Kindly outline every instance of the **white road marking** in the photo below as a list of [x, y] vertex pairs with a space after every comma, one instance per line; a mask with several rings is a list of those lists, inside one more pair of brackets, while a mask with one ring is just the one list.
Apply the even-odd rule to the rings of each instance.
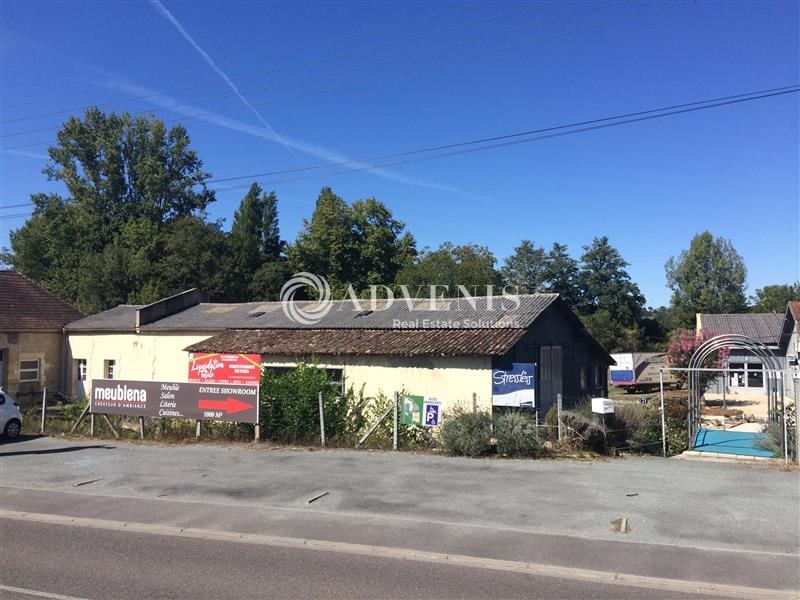
[[88, 599], [48, 592], [4, 585], [0, 584], [0, 591], [3, 591], [28, 595], [56, 600], [88, 600]]
[[787, 599], [797, 600], [796, 592], [731, 585], [608, 572], [538, 563], [505, 560], [391, 547], [260, 534], [254, 534], [119, 521], [7, 510], [0, 510], [0, 519], [8, 519], [45, 524], [80, 527], [223, 542], [233, 542], [302, 550], [324, 551], [366, 556], [416, 561], [437, 564], [519, 573], [542, 577], [550, 577], [603, 584], [620, 585], [647, 589], [749, 600], [755, 598], [783, 600]]

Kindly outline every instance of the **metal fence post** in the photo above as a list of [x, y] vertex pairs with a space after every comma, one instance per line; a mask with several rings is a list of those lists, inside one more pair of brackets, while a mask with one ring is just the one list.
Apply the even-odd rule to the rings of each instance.
[[318, 394], [319, 416], [320, 428], [321, 442], [321, 446], [324, 448], [326, 445], [325, 433], [324, 414], [323, 393], [320, 391]]
[[196, 440], [199, 440], [201, 436], [201, 431], [202, 421], [197, 419], [196, 424]]
[[399, 397], [399, 393], [395, 392], [394, 400], [393, 415], [393, 449], [396, 450], [398, 449], [398, 427]]
[[94, 413], [90, 413], [90, 437], [94, 438], [95, 426], [95, 417]]
[[47, 387], [43, 388], [42, 397], [41, 420], [41, 424], [40, 433], [43, 434], [45, 433], [46, 411], [46, 405]]
[[558, 441], [561, 442], [562, 440], [562, 417], [563, 405], [562, 394], [558, 392], [557, 397], [557, 421]]
[[666, 446], [665, 423], [664, 391], [664, 386], [663, 369], [659, 370], [660, 388], [660, 412], [661, 422], [662, 444], [662, 457], [666, 458]]

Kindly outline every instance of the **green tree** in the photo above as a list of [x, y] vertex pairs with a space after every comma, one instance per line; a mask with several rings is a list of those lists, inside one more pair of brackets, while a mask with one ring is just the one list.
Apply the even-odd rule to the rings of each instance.
[[790, 285], [770, 285], [757, 289], [754, 296], [750, 298], [752, 305], [752, 311], [758, 313], [776, 312], [781, 313], [786, 311], [788, 302], [793, 301], [800, 301], [800, 281]]
[[605, 347], [611, 351], [624, 350], [639, 350], [643, 344], [640, 322], [643, 312], [645, 300], [638, 287], [631, 279], [626, 270], [628, 265], [617, 249], [611, 246], [607, 236], [595, 238], [590, 245], [585, 246], [577, 279], [580, 294], [578, 308], [590, 333]]
[[280, 238], [277, 209], [277, 199], [274, 192], [265, 193], [257, 183], [253, 183], [241, 202], [239, 209], [235, 212], [231, 229], [228, 239], [230, 258], [230, 275], [225, 297], [230, 301], [240, 301], [275, 299], [278, 295], [281, 287], [290, 276], [289, 268], [283, 255], [284, 243]]
[[672, 290], [671, 305], [677, 324], [687, 327], [693, 327], [696, 313], [719, 314], [746, 312], [747, 308], [745, 293], [746, 270], [744, 261], [729, 241], [722, 238], [715, 238], [710, 232], [706, 231], [696, 235], [691, 241], [690, 247], [682, 252], [678, 258], [670, 257], [665, 266], [668, 286]]
[[406, 231], [404, 223], [396, 219], [388, 208], [376, 199], [357, 200], [351, 205], [326, 187], [320, 192], [312, 218], [304, 221], [304, 227], [293, 244], [288, 247], [290, 262], [295, 270], [311, 272], [326, 277], [334, 295], [342, 298], [351, 284], [358, 294], [372, 285], [391, 285], [402, 268], [408, 264], [416, 253], [413, 237]]
[[412, 264], [404, 269], [398, 274], [397, 283], [407, 285], [411, 294], [427, 297], [431, 286], [446, 286], [437, 288], [437, 296], [454, 297], [459, 294], [459, 286], [464, 286], [471, 295], [486, 295], [488, 285], [499, 289], [501, 282], [499, 273], [493, 268], [497, 260], [488, 248], [472, 244], [457, 246], [448, 241], [435, 250], [424, 249]]
[[543, 278], [545, 283], [544, 290], [549, 293], [558, 293], [563, 301], [573, 308], [577, 305], [580, 296], [578, 286], [578, 262], [568, 254], [566, 245], [555, 242], [546, 256], [546, 263]]
[[[182, 126], [167, 129], [164, 122], [153, 117], [105, 114], [94, 108], [87, 110], [83, 118], [70, 117], [57, 133], [57, 143], [48, 150], [50, 161], [43, 170], [48, 179], [64, 183], [68, 197], [57, 194], [33, 194], [34, 213], [25, 224], [10, 234], [11, 250], [5, 261], [64, 299], [89, 313], [124, 302], [149, 301], [164, 285], [157, 266], [163, 257], [164, 247], [162, 234], [171, 223], [188, 216], [203, 218], [205, 207], [214, 200], [214, 194], [204, 186], [208, 177]], [[202, 288], [202, 279], [192, 283]]]
[[521, 293], [526, 294], [539, 293], [545, 290], [546, 283], [545, 278], [548, 267], [545, 251], [542, 247], [535, 246], [530, 240], [523, 240], [514, 250], [514, 254], [506, 258], [505, 262], [500, 272], [504, 285], [513, 286]]

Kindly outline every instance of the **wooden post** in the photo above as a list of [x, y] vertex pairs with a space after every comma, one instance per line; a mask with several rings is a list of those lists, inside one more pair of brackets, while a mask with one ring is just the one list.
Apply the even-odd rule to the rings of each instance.
[[473, 414], [477, 414], [477, 395], [474, 391], [472, 395]]
[[319, 413], [320, 428], [321, 440], [321, 446], [324, 448], [326, 445], [325, 433], [324, 414], [323, 393], [320, 391], [318, 395]]
[[116, 438], [120, 438], [119, 434], [111, 422], [106, 414], [102, 414], [102, 416], [107, 425], [111, 430], [115, 437]]
[[46, 413], [46, 407], [47, 387], [43, 388], [42, 397], [41, 420], [41, 424], [40, 433], [43, 434], [45, 433]]
[[144, 417], [140, 415], [139, 420], [139, 427], [140, 439], [144, 439]]
[[202, 421], [197, 419], [196, 424], [196, 439], [199, 440], [201, 436], [201, 425]]

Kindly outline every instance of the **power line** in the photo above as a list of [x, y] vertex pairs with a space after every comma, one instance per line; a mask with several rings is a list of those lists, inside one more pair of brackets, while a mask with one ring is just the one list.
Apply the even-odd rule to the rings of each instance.
[[[263, 106], [289, 100], [294, 100], [311, 96], [322, 93], [331, 92], [412, 74], [427, 70], [530, 45], [541, 42], [559, 38], [593, 29], [626, 21], [643, 16], [693, 3], [696, 0], [686, 0], [681, 2], [631, 14], [562, 32], [460, 57], [358, 81], [310, 91], [260, 102], [252, 102], [251, 106]], [[185, 115], [180, 118], [165, 120], [165, 124], [177, 123], [225, 113], [243, 110], [242, 106], [237, 106], [228, 108], [191, 115]], [[2, 148], [2, 150], [20, 149], [42, 145], [51, 144], [52, 140], [37, 142]], [[555, 20], [572, 17], [599, 9], [594, 8], [555, 18]], [[185, 104], [178, 104], [168, 108], [180, 107]], [[611, 5], [603, 5], [604, 8]]]
[[[799, 92], [800, 85], [796, 85], [711, 100], [691, 103], [666, 108], [654, 109], [610, 117], [493, 137], [447, 145], [392, 154], [385, 157], [398, 157], [434, 151], [441, 149], [462, 147], [462, 149], [445, 152], [431, 156], [424, 156], [375, 165], [368, 165], [338, 171], [257, 182], [266, 185], [373, 170], [483, 151], [607, 128], [742, 103]], [[222, 192], [248, 188], [250, 184], [211, 189]], [[507, 140], [496, 143], [484, 145], [477, 148], [463, 148], [464, 146], [481, 144], [495, 140]], [[305, 170], [324, 168], [333, 165], [323, 165], [318, 167], [309, 167]], [[364, 162], [367, 158], [360, 161], [349, 161], [340, 164], [351, 164], [355, 162]], [[300, 171], [299, 170], [273, 172], [277, 174]], [[511, 139], [522, 137], [526, 139]]]
[[383, 160], [480, 144], [543, 133], [570, 128], [578, 127], [668, 111], [749, 97], [759, 94], [771, 94], [777, 92], [783, 92], [790, 93], [797, 90], [797, 85], [790, 85], [781, 87], [685, 103], [578, 122], [502, 135], [416, 149], [344, 161], [332, 162], [314, 166], [251, 174], [240, 176], [208, 179], [203, 183], [217, 183], [301, 172], [368, 162]]
[[[470, 22], [356, 50], [257, 72], [230, 77], [229, 81], [238, 81], [304, 67], [349, 57], [452, 31], [533, 10], [557, 3], [557, 0], [550, 0], [541, 4], [530, 6]], [[93, 107], [101, 107], [113, 105], [212, 86], [223, 85], [226, 81], [213, 80], [178, 88], [94, 104]], [[29, 120], [50, 116], [55, 116], [85, 110], [89, 106], [82, 106], [50, 112], [5, 120], [0, 125]], [[426, 52], [435, 52], [466, 43], [471, 43], [524, 28], [528, 26], [514, 28], [489, 36], [476, 38], [452, 45], [443, 46]], [[362, 69], [417, 56], [418, 52], [412, 54], [370, 64], [356, 68]], [[10, 137], [51, 130], [55, 128], [50, 127], [5, 134], [0, 137]], [[205, 98], [177, 105], [194, 104], [205, 101], [210, 101], [232, 97], [237, 94], [227, 94], [220, 96]], [[276, 86], [243, 91], [243, 93], [259, 92]], [[320, 76], [316, 78], [342, 74], [346, 70]], [[288, 85], [299, 82], [294, 81], [278, 85]], [[304, 82], [309, 80], [299, 80]]]
[[[536, 129], [443, 145], [422, 148], [361, 159], [331, 163], [299, 169], [294, 169], [207, 180], [203, 183], [218, 183], [256, 177], [280, 175], [360, 163], [368, 161], [407, 157], [419, 154], [449, 150], [435, 155], [410, 158], [376, 165], [367, 165], [349, 169], [259, 182], [268, 185], [367, 171], [467, 154], [608, 128], [743, 103], [800, 92], [800, 84], [787, 86], [650, 109]], [[232, 191], [251, 187], [249, 183], [244, 185], [210, 188], [217, 192]], [[30, 212], [7, 215], [0, 217], [6, 219], [30, 216]], [[24, 205], [7, 205], [8, 208]], [[468, 146], [481, 145], [474, 148]]]
[[[363, 36], [414, 23], [465, 10], [474, 6], [489, 4], [491, 0], [482, 0], [482, 1], [464, 5], [406, 20], [388, 24], [374, 28], [347, 34], [308, 44], [269, 52], [221, 63], [217, 66], [224, 67], [305, 50], [323, 45]], [[110, 85], [105, 89], [110, 89], [168, 79], [199, 72], [206, 72], [207, 66], [187, 70], [174, 72], [132, 82]], [[85, 95], [90, 92], [82, 91], [63, 95], [39, 99], [13, 104], [5, 104], [6, 109], [15, 107]]]

